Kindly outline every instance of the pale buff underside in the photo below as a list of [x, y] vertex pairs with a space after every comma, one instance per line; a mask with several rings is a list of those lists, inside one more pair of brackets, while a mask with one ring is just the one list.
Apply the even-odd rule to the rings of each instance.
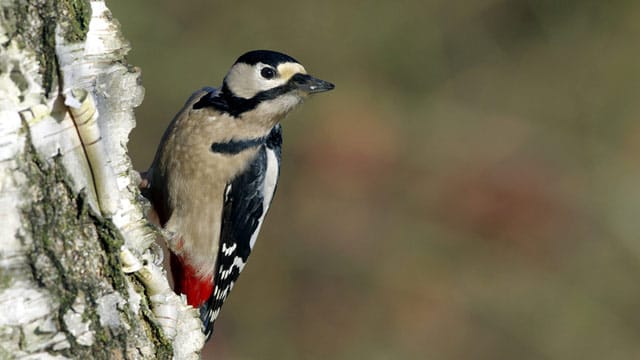
[[168, 208], [170, 216], [164, 228], [175, 234], [169, 245], [173, 252], [185, 258], [204, 277], [212, 275], [218, 253], [225, 187], [238, 174], [244, 170], [257, 153], [257, 149], [246, 150], [236, 155], [225, 155], [211, 152], [211, 144], [218, 142], [266, 136], [271, 129], [284, 115], [301, 101], [300, 96], [286, 95], [275, 100], [278, 104], [263, 103], [257, 108], [239, 118], [233, 118], [226, 114], [221, 114], [210, 108], [191, 110], [192, 106], [205, 92], [195, 94], [173, 121], [163, 141], [162, 152], [156, 159], [152, 168], [156, 180], [164, 183], [168, 192]]

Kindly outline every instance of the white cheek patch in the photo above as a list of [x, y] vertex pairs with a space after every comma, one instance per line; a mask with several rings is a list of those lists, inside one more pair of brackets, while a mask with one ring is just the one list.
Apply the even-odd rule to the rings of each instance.
[[257, 87], [254, 67], [250, 65], [242, 63], [238, 63], [231, 68], [225, 78], [225, 82], [233, 94], [239, 97], [247, 99], [251, 98], [261, 90]]

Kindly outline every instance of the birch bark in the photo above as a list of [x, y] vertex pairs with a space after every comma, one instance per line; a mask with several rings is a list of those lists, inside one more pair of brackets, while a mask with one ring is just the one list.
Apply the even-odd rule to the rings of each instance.
[[185, 359], [198, 358], [203, 343], [195, 312], [184, 305], [184, 301], [171, 292], [162, 269], [154, 264], [154, 252], [150, 250], [157, 233], [145, 220], [136, 176], [127, 153], [128, 136], [135, 124], [133, 109], [142, 102], [144, 90], [140, 83], [140, 70], [125, 63], [129, 45], [103, 1], [73, 0], [0, 0], [0, 184], [0, 358], [47, 359]]

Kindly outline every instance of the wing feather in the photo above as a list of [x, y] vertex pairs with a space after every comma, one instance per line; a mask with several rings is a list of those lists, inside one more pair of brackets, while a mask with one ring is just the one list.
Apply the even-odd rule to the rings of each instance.
[[206, 337], [211, 337], [214, 322], [222, 306], [244, 266], [251, 252], [263, 221], [275, 192], [279, 169], [281, 149], [281, 128], [278, 124], [268, 136], [265, 144], [261, 145], [255, 158], [247, 169], [232, 180], [225, 189], [225, 200], [221, 232], [220, 246], [214, 276], [214, 291], [209, 300], [199, 309]]

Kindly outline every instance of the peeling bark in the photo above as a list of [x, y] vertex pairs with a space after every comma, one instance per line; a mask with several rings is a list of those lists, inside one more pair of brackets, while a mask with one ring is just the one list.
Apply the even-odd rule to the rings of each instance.
[[142, 359], [197, 359], [203, 342], [196, 313], [169, 289], [164, 271], [156, 265], [157, 255], [150, 249], [158, 232], [147, 222], [126, 146], [130, 132], [135, 125], [133, 109], [141, 103], [144, 92], [137, 69], [127, 65], [124, 57], [130, 48], [103, 1], [71, 0], [0, 0], [0, 169], [0, 358], [62, 359], [67, 358]]

